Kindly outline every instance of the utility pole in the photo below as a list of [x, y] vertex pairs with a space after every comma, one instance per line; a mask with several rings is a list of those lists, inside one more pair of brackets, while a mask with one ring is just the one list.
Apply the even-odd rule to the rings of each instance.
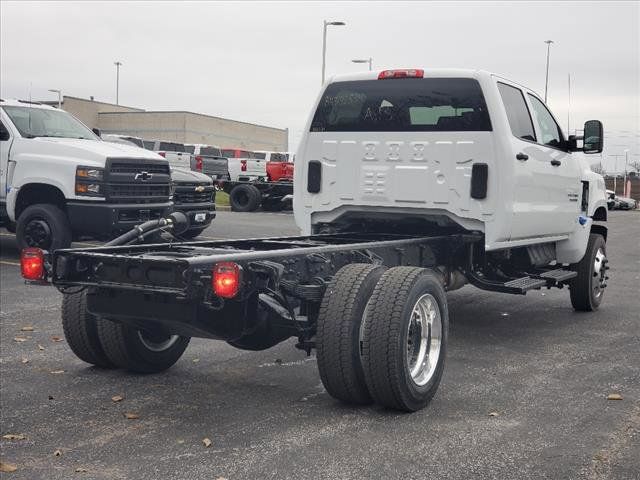
[[322, 84], [324, 84], [325, 77], [326, 57], [326, 48], [327, 26], [342, 26], [346, 25], [343, 21], [329, 21], [323, 20], [323, 35], [322, 58]]
[[617, 177], [618, 173], [617, 168], [617, 158], [625, 155], [617, 154], [611, 154], [608, 156], [616, 158], [615, 159], [614, 168], [614, 186], [613, 190], [617, 195]]
[[546, 40], [543, 42], [547, 44], [546, 70], [545, 91], [545, 105], [547, 102], [548, 85], [549, 69], [550, 46], [550, 45], [555, 42], [552, 41], [554, 40]]
[[570, 128], [570, 118], [571, 98], [571, 75], [572, 74], [568, 73], [568, 101], [567, 122], [567, 135], [569, 134]]
[[119, 61], [117, 61], [113, 63], [116, 67], [117, 72], [116, 85], [116, 105], [119, 105], [119, 73], [120, 67], [123, 64]]

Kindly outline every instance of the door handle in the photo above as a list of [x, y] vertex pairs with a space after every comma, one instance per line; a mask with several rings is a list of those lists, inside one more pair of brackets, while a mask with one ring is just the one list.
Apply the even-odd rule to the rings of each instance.
[[516, 155], [516, 159], [519, 160], [524, 161], [528, 160], [529, 156], [528, 155], [521, 152]]
[[561, 164], [562, 163], [558, 160], [554, 160], [556, 159], [552, 160], [550, 161], [552, 162], [550, 162], [552, 166], [560, 166]]

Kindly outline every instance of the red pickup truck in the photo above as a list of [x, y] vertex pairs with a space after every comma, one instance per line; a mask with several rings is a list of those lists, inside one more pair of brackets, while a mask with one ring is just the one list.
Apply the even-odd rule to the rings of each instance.
[[267, 160], [266, 166], [268, 181], [273, 182], [293, 182], [294, 166], [289, 153], [284, 153], [264, 151], [258, 151], [253, 153]]

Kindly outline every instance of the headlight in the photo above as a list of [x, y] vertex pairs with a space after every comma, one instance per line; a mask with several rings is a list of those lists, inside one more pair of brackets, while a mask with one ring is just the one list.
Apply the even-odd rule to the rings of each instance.
[[95, 196], [104, 197], [104, 186], [102, 183], [104, 176], [104, 169], [95, 167], [78, 166], [76, 169], [76, 176], [75, 191], [76, 195], [91, 196]]
[[100, 168], [79, 166], [76, 169], [76, 177], [79, 179], [95, 180], [102, 181], [104, 174], [104, 169]]

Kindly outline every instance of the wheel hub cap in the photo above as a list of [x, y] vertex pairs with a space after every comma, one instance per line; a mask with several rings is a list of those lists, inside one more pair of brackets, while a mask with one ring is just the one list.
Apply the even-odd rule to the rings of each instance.
[[595, 297], [598, 298], [604, 293], [604, 288], [606, 288], [606, 283], [607, 277], [606, 273], [608, 269], [608, 260], [601, 247], [597, 252], [594, 259], [593, 278], [592, 284]]
[[33, 247], [37, 247], [45, 249], [49, 248], [51, 245], [51, 230], [48, 224], [43, 219], [33, 219], [26, 225], [24, 233], [24, 239], [28, 246]]
[[179, 337], [178, 335], [171, 335], [151, 333], [146, 331], [142, 331], [138, 330], [138, 336], [140, 340], [146, 348], [152, 351], [157, 352], [161, 352], [168, 349], [175, 344]]
[[414, 383], [419, 386], [425, 385], [433, 376], [440, 356], [442, 337], [442, 321], [439, 307], [434, 297], [428, 293], [418, 299], [412, 311], [407, 334], [407, 367]]

